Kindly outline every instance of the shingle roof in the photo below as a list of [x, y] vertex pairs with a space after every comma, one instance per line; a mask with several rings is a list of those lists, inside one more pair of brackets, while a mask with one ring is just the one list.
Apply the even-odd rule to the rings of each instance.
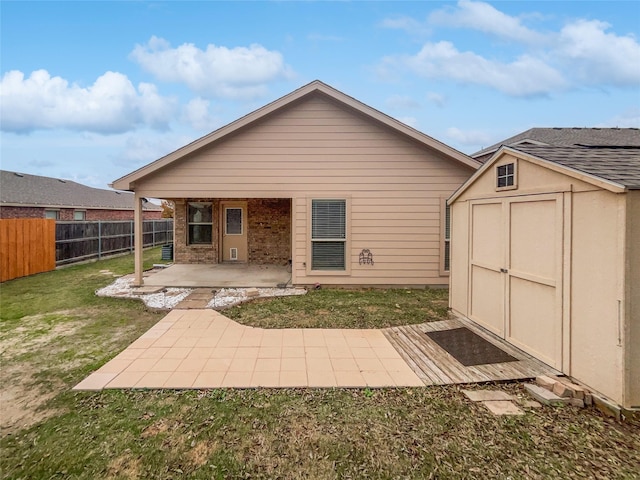
[[[134, 195], [128, 192], [120, 192], [112, 190], [92, 188], [73, 181], [0, 170], [0, 205], [48, 206], [57, 207], [91, 208], [129, 210], [134, 209]], [[161, 210], [161, 207], [150, 202], [145, 202], [143, 210]]]
[[526, 131], [483, 149], [471, 155], [473, 158], [485, 160], [503, 145], [514, 146], [518, 144], [540, 144], [558, 146], [573, 146], [578, 145], [601, 146], [631, 146], [640, 147], [640, 129], [636, 128], [532, 128]]
[[520, 144], [508, 148], [532, 155], [551, 162], [616, 183], [630, 189], [640, 189], [640, 146], [624, 147], [615, 147], [579, 146], [567, 147]]

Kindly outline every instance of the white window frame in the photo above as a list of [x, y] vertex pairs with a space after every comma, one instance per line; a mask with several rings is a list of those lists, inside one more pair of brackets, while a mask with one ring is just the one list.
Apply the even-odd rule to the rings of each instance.
[[[86, 211], [84, 210], [74, 210], [73, 216], [73, 220], [76, 221], [86, 221]], [[82, 218], [76, 218], [77, 213], [78, 214], [82, 214]]]
[[[308, 233], [309, 245], [306, 266], [307, 275], [351, 275], [350, 246], [350, 198], [344, 197], [331, 197], [311, 196], [307, 197], [308, 205]], [[313, 238], [313, 204], [317, 201], [337, 201], [344, 202], [344, 238]], [[320, 242], [344, 242], [344, 268], [340, 269], [323, 269], [314, 268], [313, 261], [313, 245]]]
[[[513, 190], [518, 188], [518, 167], [515, 159], [508, 162], [504, 162], [499, 164], [495, 166], [495, 175], [496, 173], [495, 181], [496, 191]], [[503, 168], [507, 169], [510, 165], [512, 168], [512, 172], [505, 172], [504, 174], [500, 174], [500, 169]], [[500, 187], [500, 179], [504, 179], [507, 184]], [[513, 183], [509, 184], [509, 179]]]

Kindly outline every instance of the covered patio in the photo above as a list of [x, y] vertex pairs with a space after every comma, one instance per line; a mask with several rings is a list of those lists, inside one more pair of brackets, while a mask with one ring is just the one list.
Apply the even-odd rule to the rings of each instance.
[[221, 264], [175, 264], [163, 269], [145, 273], [144, 280], [144, 285], [148, 287], [171, 287], [222, 288], [245, 288], [249, 287], [264, 288], [283, 288], [291, 285], [291, 267], [275, 265]]

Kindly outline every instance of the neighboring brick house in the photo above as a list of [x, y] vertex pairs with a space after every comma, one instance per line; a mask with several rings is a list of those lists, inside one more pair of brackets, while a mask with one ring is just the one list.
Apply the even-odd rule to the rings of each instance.
[[[0, 170], [0, 218], [48, 218], [65, 221], [87, 221], [134, 220], [134, 195], [130, 193], [89, 187], [72, 181]], [[161, 219], [162, 207], [146, 200], [143, 207], [143, 219]]]

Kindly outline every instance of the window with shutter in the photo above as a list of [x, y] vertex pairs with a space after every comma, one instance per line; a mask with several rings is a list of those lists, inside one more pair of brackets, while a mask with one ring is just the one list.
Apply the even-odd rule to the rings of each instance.
[[311, 270], [346, 270], [346, 201], [337, 199], [312, 199], [311, 258]]
[[444, 271], [449, 273], [450, 269], [450, 217], [450, 206], [446, 204], [445, 209], [445, 217], [444, 240], [444, 257], [443, 261], [444, 263]]

